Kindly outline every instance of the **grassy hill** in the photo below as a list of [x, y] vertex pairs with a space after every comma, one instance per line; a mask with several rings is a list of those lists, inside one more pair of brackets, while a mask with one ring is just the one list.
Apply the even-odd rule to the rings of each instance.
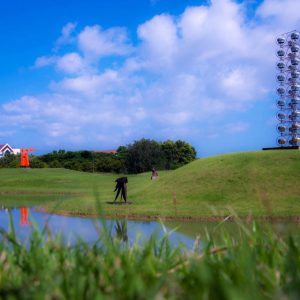
[[221, 155], [201, 159], [174, 171], [164, 172], [159, 172], [159, 179], [155, 181], [150, 181], [150, 173], [129, 176], [128, 192], [129, 200], [134, 203], [126, 206], [120, 205], [112, 205], [105, 203], [113, 200], [114, 179], [119, 175], [109, 174], [92, 174], [60, 169], [0, 169], [0, 205], [11, 206], [34, 205], [40, 205], [48, 209], [54, 209], [62, 213], [89, 214], [94, 214], [98, 211], [96, 203], [100, 204], [102, 213], [111, 216], [152, 217], [157, 216], [165, 216], [181, 218], [189, 217], [222, 216], [228, 215], [232, 210], [243, 217], [250, 214], [257, 216], [300, 216], [300, 151], [294, 150], [268, 151], [250, 152]]
[[215, 156], [199, 160], [172, 172], [166, 175], [152, 187], [147, 187], [139, 197], [149, 203], [151, 198], [156, 204], [156, 211], [158, 211], [169, 205], [169, 210], [174, 210], [172, 204], [177, 203], [177, 213], [184, 215], [224, 215], [228, 214], [227, 208], [232, 208], [238, 213], [244, 215], [251, 213], [258, 215], [300, 215], [300, 151], [277, 151], [238, 153]]

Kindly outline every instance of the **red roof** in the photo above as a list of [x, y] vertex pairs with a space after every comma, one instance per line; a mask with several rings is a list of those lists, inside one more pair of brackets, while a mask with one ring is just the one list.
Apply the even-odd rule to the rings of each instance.
[[117, 152], [117, 150], [97, 150], [94, 152], [101, 153], [116, 154]]

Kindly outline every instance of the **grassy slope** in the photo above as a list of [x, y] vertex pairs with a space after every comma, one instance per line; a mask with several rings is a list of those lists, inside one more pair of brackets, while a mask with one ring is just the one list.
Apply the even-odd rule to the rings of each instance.
[[300, 151], [292, 150], [288, 151], [274, 151], [241, 153], [222, 155], [201, 159], [174, 171], [159, 173], [160, 177], [158, 181], [151, 181], [149, 173], [129, 176], [129, 197], [133, 204], [126, 206], [114, 206], [105, 203], [113, 200], [114, 180], [118, 175], [106, 174], [91, 174], [59, 169], [26, 170], [16, 169], [0, 169], [0, 204], [13, 206], [41, 204], [48, 203], [47, 207], [52, 207], [50, 200], [63, 200], [57, 209], [61, 211], [67, 211], [75, 213], [95, 213], [95, 199], [99, 200], [106, 214], [111, 215], [160, 216], [193, 216], [227, 215], [231, 208], [240, 215], [268, 215], [272, 214], [281, 216], [300, 215]]
[[148, 201], [153, 198], [152, 204], [156, 203], [155, 209], [159, 211], [168, 205], [170, 211], [174, 210], [175, 196], [178, 214], [185, 215], [210, 215], [213, 211], [213, 215], [223, 215], [228, 213], [227, 207], [231, 207], [238, 213], [244, 215], [250, 213], [257, 215], [268, 215], [272, 214], [281, 215], [300, 215], [300, 151], [277, 151], [239, 153], [215, 156], [199, 160], [193, 163], [174, 171], [163, 178], [152, 188], [144, 189], [144, 196], [140, 195], [142, 200]]

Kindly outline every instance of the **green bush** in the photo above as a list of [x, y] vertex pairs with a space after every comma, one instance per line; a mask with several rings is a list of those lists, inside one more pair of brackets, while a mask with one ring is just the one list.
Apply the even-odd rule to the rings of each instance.
[[48, 166], [51, 168], [61, 168], [62, 167], [61, 163], [57, 160], [52, 160], [54, 161], [49, 161]]
[[4, 157], [0, 158], [0, 168], [14, 168], [19, 167], [20, 163], [20, 157], [19, 155], [7, 154]]
[[37, 157], [35, 156], [33, 157], [31, 157], [30, 160], [30, 167], [33, 168], [44, 168], [48, 167], [48, 165]]

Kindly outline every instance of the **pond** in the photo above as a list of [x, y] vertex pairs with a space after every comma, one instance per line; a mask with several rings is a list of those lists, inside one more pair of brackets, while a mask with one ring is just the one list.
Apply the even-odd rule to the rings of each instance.
[[[241, 229], [233, 222], [220, 223], [222, 222], [164, 222], [163, 224], [157, 221], [104, 220], [101, 223], [98, 219], [92, 218], [86, 218], [57, 215], [40, 212], [32, 208], [24, 208], [6, 209], [0, 209], [0, 226], [7, 231], [9, 230], [9, 214], [11, 213], [16, 233], [19, 240], [26, 241], [30, 235], [34, 223], [42, 230], [46, 223], [53, 235], [57, 234], [61, 234], [66, 243], [74, 244], [78, 238], [88, 243], [96, 242], [99, 238], [99, 234], [97, 231], [97, 226], [101, 227], [104, 221], [112, 236], [118, 236], [122, 239], [127, 241], [131, 245], [138, 239], [141, 244], [152, 235], [160, 239], [167, 233], [169, 237], [171, 245], [176, 246], [183, 243], [189, 250], [193, 247], [196, 237], [200, 237], [201, 241], [208, 231], [215, 238], [222, 237], [224, 228], [228, 234], [237, 235]], [[261, 226], [272, 226], [273, 230], [280, 234], [299, 234], [300, 224], [289, 222], [277, 222], [275, 223], [265, 223]], [[251, 223], [246, 226], [250, 227]]]
[[[9, 214], [11, 213], [13, 220], [15, 231], [17, 236], [20, 241], [26, 241], [30, 235], [30, 234], [35, 223], [42, 231], [46, 223], [53, 235], [57, 234], [61, 234], [63, 238], [67, 243], [74, 244], [78, 238], [88, 243], [96, 242], [99, 238], [99, 234], [97, 231], [97, 226], [102, 226], [102, 222], [94, 218], [83, 218], [79, 217], [50, 214], [37, 211], [33, 208], [24, 208], [6, 209], [0, 209], [0, 226], [7, 231], [9, 230]], [[141, 244], [152, 235], [154, 235], [159, 239], [163, 237], [167, 232], [169, 235], [171, 244], [173, 247], [182, 243], [188, 248], [192, 248], [194, 242], [194, 238], [179, 232], [171, 232], [172, 230], [158, 222], [154, 221], [149, 222], [145, 221], [110, 220], [109, 220], [104, 220], [107, 227], [113, 236], [120, 235], [130, 243], [128, 244], [133, 244], [138, 238]]]

